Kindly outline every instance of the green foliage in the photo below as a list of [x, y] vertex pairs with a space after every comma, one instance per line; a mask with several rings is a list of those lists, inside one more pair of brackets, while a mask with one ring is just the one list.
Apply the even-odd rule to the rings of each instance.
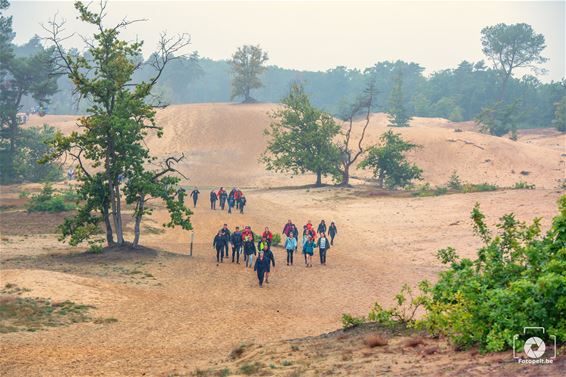
[[562, 132], [566, 132], [566, 96], [563, 96], [559, 101], [554, 104], [555, 108], [554, 117], [552, 123], [556, 128], [558, 130]]
[[427, 304], [428, 304], [429, 297], [426, 293], [430, 289], [430, 283], [424, 281], [419, 284], [419, 289], [425, 293], [417, 296], [413, 296], [413, 290], [406, 284], [404, 284], [399, 292], [395, 297], [395, 305], [389, 309], [385, 309], [378, 303], [374, 304], [368, 315], [368, 320], [382, 324], [391, 327], [397, 326], [399, 324], [406, 326], [413, 326], [415, 323], [415, 317], [417, 310]]
[[46, 183], [39, 194], [32, 195], [29, 201], [26, 205], [28, 212], [62, 212], [71, 210], [75, 208], [74, 204], [66, 202], [64, 197], [61, 195], [56, 193], [50, 184]]
[[[0, 89], [0, 142], [0, 163], [2, 170], [0, 177], [0, 183], [8, 183], [17, 182], [30, 177], [21, 177], [33, 173], [26, 171], [35, 161], [28, 161], [26, 151], [19, 150], [27, 143], [38, 143], [40, 139], [30, 139], [30, 134], [35, 131], [26, 131], [21, 129], [18, 114], [22, 107], [22, 99], [30, 97], [42, 105], [48, 103], [48, 98], [57, 91], [55, 68], [55, 63], [52, 58], [53, 48], [44, 49], [36, 36], [36, 51], [28, 56], [17, 56], [15, 52], [15, 46], [12, 42], [15, 36], [12, 27], [12, 17], [5, 17], [4, 12], [9, 6], [8, 1], [2, 0], [0, 4]], [[36, 169], [32, 169], [35, 173], [39, 173]]]
[[396, 68], [396, 73], [394, 77], [394, 82], [389, 101], [389, 106], [387, 111], [389, 122], [389, 126], [396, 127], [408, 127], [409, 123], [412, 118], [409, 114], [405, 105], [403, 95], [403, 73], [402, 66], [398, 65]]
[[311, 172], [317, 174], [317, 184], [321, 184], [320, 177], [329, 175], [334, 176], [338, 175], [337, 166], [340, 160], [340, 153], [338, 148], [332, 141], [339, 133], [340, 128], [331, 116], [317, 109], [311, 105], [309, 98], [301, 86], [295, 84], [287, 97], [282, 100], [284, 108], [271, 114], [273, 121], [268, 129], [264, 132], [268, 139], [268, 143], [265, 151], [260, 158], [268, 170], [279, 172], [288, 172], [295, 175]]
[[481, 131], [497, 136], [502, 136], [510, 132], [512, 140], [516, 140], [516, 133], [517, 129], [518, 115], [516, 110], [517, 106], [517, 101], [509, 105], [500, 101], [491, 106], [483, 108], [481, 113], [476, 117], [476, 123], [481, 127]]
[[406, 160], [405, 153], [418, 147], [418, 145], [406, 142], [401, 138], [400, 134], [396, 134], [389, 130], [380, 136], [381, 146], [373, 146], [368, 149], [366, 156], [359, 165], [360, 168], [373, 170], [373, 174], [378, 180], [379, 187], [387, 187], [391, 189], [398, 187], [404, 187], [410, 184], [412, 180], [422, 179], [422, 170], [415, 165], [410, 163]]
[[537, 64], [541, 64], [547, 61], [541, 54], [545, 47], [545, 37], [541, 34], [536, 34], [530, 25], [523, 23], [508, 25], [504, 23], [499, 23], [497, 25], [486, 27], [481, 30], [481, 35], [482, 51], [492, 62], [495, 68], [500, 74], [501, 80], [500, 99], [502, 99], [509, 79], [512, 75], [514, 69], [524, 67], [532, 68]]
[[520, 182], [516, 182], [513, 187], [515, 189], [527, 189], [531, 190], [536, 188], [535, 184], [530, 184], [526, 182], [522, 181], [518, 181]]
[[458, 347], [465, 348], [479, 345], [481, 350], [493, 352], [510, 348], [513, 343], [513, 335], [521, 333], [525, 326], [544, 326], [549, 334], [556, 335], [559, 342], [566, 340], [566, 236], [566, 196], [562, 196], [559, 203], [560, 214], [554, 218], [551, 228], [546, 235], [541, 236], [540, 220], [536, 218], [531, 225], [518, 221], [513, 214], [504, 215], [497, 226], [497, 233], [491, 232], [485, 222], [485, 217], [477, 204], [472, 213], [475, 233], [481, 238], [484, 244], [478, 251], [477, 260], [459, 258], [453, 248], [438, 250], [439, 259], [450, 267], [441, 273], [439, 281], [430, 289], [423, 290], [431, 295], [426, 302], [427, 313], [420, 325], [433, 333], [446, 336]]
[[451, 175], [447, 184], [447, 187], [450, 189], [458, 191], [462, 189], [462, 183], [459, 176], [458, 176], [456, 171], [453, 171], [452, 175]]
[[247, 45], [238, 48], [236, 52], [234, 53], [230, 62], [232, 69], [232, 90], [231, 99], [238, 97], [244, 97], [244, 103], [255, 102], [250, 94], [251, 90], [259, 88], [263, 85], [258, 77], [264, 72], [266, 68], [264, 64], [268, 59], [268, 55], [259, 46]]
[[142, 41], [128, 42], [120, 39], [120, 33], [129, 23], [121, 23], [112, 28], [104, 24], [105, 10], [94, 11], [78, 0], [75, 5], [81, 21], [93, 27], [95, 33], [85, 55], [64, 51], [55, 25], [50, 39], [59, 54], [58, 58], [77, 91], [90, 104], [86, 111], [89, 115], [79, 119], [80, 130], [67, 135], [57, 133], [49, 144], [53, 150], [42, 162], [52, 161], [64, 156], [71, 156], [75, 162], [78, 178], [77, 196], [81, 199], [76, 216], [67, 219], [60, 227], [62, 238], [75, 245], [89, 240], [98, 233], [98, 224], [103, 221], [107, 244], [123, 245], [125, 241], [122, 215], [122, 200], [134, 207], [135, 220], [133, 246], [138, 246], [141, 230], [140, 223], [143, 216], [152, 212], [145, 204], [150, 198], [159, 198], [164, 202], [170, 215], [170, 221], [163, 225], [169, 227], [180, 226], [185, 230], [191, 229], [190, 218], [191, 212], [184, 204], [185, 192], [178, 187], [180, 179], [170, 175], [179, 171], [174, 166], [185, 157], [167, 157], [161, 164], [161, 169], [149, 170], [148, 166], [158, 166], [157, 159], [151, 155], [145, 141], [150, 131], [161, 137], [164, 130], [155, 121], [155, 106], [163, 104], [154, 97], [158, 80], [168, 63], [178, 59], [177, 52], [190, 43], [184, 34], [170, 39], [167, 35], [161, 35], [159, 52], [151, 55], [151, 65], [156, 71], [147, 80], [135, 81], [134, 76], [140, 67]]
[[481, 192], [492, 191], [496, 191], [498, 188], [498, 186], [494, 184], [484, 183], [477, 184], [469, 183], [464, 183], [461, 190], [464, 193]]
[[281, 242], [281, 234], [277, 233], [275, 233], [273, 234], [272, 245], [275, 246], [276, 246], [280, 244]]
[[25, 199], [30, 198], [28, 197], [32, 194], [29, 191], [23, 190], [19, 193], [19, 198], [21, 199]]
[[343, 329], [348, 329], [356, 327], [365, 323], [366, 319], [363, 317], [356, 317], [351, 315], [345, 312], [342, 316], [342, 325]]

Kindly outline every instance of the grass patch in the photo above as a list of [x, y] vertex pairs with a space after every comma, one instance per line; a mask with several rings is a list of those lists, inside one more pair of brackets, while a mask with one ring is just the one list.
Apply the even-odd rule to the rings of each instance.
[[240, 366], [239, 370], [241, 374], [247, 375], [251, 375], [258, 374], [264, 366], [265, 365], [259, 362], [254, 362], [252, 363], [246, 363], [241, 366]]
[[1, 294], [12, 295], [21, 295], [22, 293], [31, 291], [31, 289], [18, 287], [16, 284], [10, 283], [6, 283], [4, 287], [0, 292]]
[[92, 319], [87, 316], [88, 312], [93, 306], [77, 304], [71, 301], [53, 302], [49, 299], [35, 298], [26, 298], [10, 296], [0, 297], [0, 333], [20, 331], [36, 331], [46, 327], [53, 327], [69, 325], [75, 323], [86, 322]]

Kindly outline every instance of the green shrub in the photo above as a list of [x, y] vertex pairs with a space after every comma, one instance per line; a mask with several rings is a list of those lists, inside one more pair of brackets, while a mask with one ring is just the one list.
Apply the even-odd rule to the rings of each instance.
[[279, 245], [281, 242], [281, 234], [277, 233], [274, 233], [273, 236], [272, 245], [275, 246]]
[[29, 198], [29, 197], [31, 193], [28, 191], [24, 190], [19, 193], [19, 198], [21, 199], [25, 199]]
[[418, 308], [428, 303], [428, 297], [426, 293], [430, 288], [430, 284], [426, 281], [424, 281], [419, 284], [420, 291], [425, 293], [421, 295], [414, 296], [411, 288], [406, 284], [403, 285], [400, 291], [395, 297], [395, 305], [389, 309], [385, 309], [378, 303], [374, 304], [368, 315], [368, 320], [370, 321], [379, 323], [391, 327], [393, 327], [399, 324], [406, 326], [413, 326], [415, 323], [415, 316]]
[[434, 189], [433, 194], [436, 196], [438, 196], [446, 194], [448, 192], [448, 188], [447, 187], [443, 187], [439, 186]]
[[493, 184], [483, 183], [477, 184], [467, 183], [462, 185], [462, 192], [466, 193], [477, 192], [496, 191], [498, 188], [498, 186]]
[[534, 184], [530, 184], [526, 182], [522, 181], [518, 181], [520, 182], [516, 182], [512, 188], [515, 189], [527, 189], [531, 190], [536, 188]]
[[458, 348], [467, 348], [478, 345], [482, 351], [501, 351], [512, 347], [514, 334], [521, 334], [525, 326], [544, 326], [546, 330], [544, 337], [555, 335], [560, 343], [566, 341], [566, 238], [566, 195], [560, 199], [560, 214], [554, 218], [552, 227], [545, 236], [541, 236], [540, 219], [535, 219], [531, 226], [516, 220], [513, 214], [504, 215], [497, 226], [498, 231], [495, 235], [488, 228], [477, 203], [472, 212], [475, 233], [482, 239], [484, 246], [479, 249], [477, 260], [460, 259], [453, 248], [439, 250], [438, 255], [442, 262], [450, 265], [449, 269], [440, 273], [440, 280], [431, 288], [424, 287], [423, 292], [430, 297], [425, 301], [426, 315], [419, 325], [436, 335], [447, 336]]
[[342, 323], [343, 329], [348, 329], [356, 327], [366, 322], [366, 319], [363, 317], [356, 317], [351, 315], [347, 313], [344, 313], [342, 317]]
[[61, 212], [68, 211], [74, 209], [74, 204], [66, 203], [63, 196], [56, 194], [54, 190], [50, 184], [46, 183], [39, 194], [31, 196], [30, 201], [26, 204], [28, 212]]
[[459, 176], [458, 176], [456, 171], [453, 171], [452, 175], [451, 175], [447, 184], [447, 186], [448, 188], [453, 190], [460, 191], [462, 188], [462, 183]]

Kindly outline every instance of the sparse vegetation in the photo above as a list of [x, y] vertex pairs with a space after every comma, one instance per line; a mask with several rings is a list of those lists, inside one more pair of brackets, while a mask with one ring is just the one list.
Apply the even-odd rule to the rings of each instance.
[[533, 184], [530, 184], [526, 182], [522, 181], [518, 181], [520, 182], [516, 182], [513, 187], [515, 189], [527, 189], [531, 190], [536, 188], [537, 187]]
[[30, 200], [26, 205], [28, 212], [62, 212], [69, 211], [75, 208], [74, 204], [66, 202], [63, 195], [56, 193], [51, 184], [46, 183], [43, 187], [40, 193], [31, 196]]
[[58, 302], [53, 302], [49, 299], [35, 298], [25, 298], [13, 296], [2, 296], [0, 299], [0, 333], [20, 331], [36, 331], [46, 327], [62, 326], [82, 322], [86, 322], [91, 320], [88, 316], [88, 311], [94, 306], [82, 305], [70, 301]]
[[347, 313], [344, 313], [342, 317], [342, 326], [344, 330], [356, 327], [366, 322], [366, 318], [364, 317], [356, 317], [351, 315]]
[[241, 374], [248, 375], [253, 375], [259, 373], [264, 366], [266, 366], [262, 363], [258, 362], [249, 362], [240, 366], [239, 370]]
[[453, 171], [452, 175], [451, 175], [447, 184], [447, 186], [449, 189], [458, 191], [462, 189], [462, 184], [461, 180], [456, 171]]

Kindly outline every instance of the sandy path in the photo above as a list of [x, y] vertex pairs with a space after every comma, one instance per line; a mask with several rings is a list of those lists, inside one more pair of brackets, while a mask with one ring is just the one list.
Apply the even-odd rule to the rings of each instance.
[[[44, 277], [64, 287], [67, 280], [75, 295], [80, 284], [85, 284], [85, 299], [94, 295], [93, 290], [114, 292], [97, 302], [100, 314], [117, 318], [119, 322], [106, 326], [83, 324], [33, 333], [14, 333], [2, 335], [0, 362], [5, 375], [113, 375], [139, 375], [142, 371], [154, 376], [178, 368], [189, 370], [206, 361], [225, 357], [233, 346], [243, 341], [256, 343], [318, 334], [338, 328], [342, 312], [364, 315], [375, 300], [388, 304], [403, 282], [415, 283], [424, 278], [432, 278], [442, 268], [434, 258], [434, 251], [451, 244], [465, 255], [470, 255], [478, 244], [469, 225], [469, 212], [476, 201], [481, 202], [491, 224], [505, 212], [514, 211], [521, 220], [529, 220], [535, 215], [543, 216], [545, 228], [556, 211], [555, 201], [561, 193], [548, 190], [499, 192], [422, 198], [351, 198], [351, 191], [322, 190], [267, 190], [248, 193], [250, 205], [245, 215], [210, 212], [203, 201], [193, 217], [197, 242], [192, 259], [186, 256], [188, 235], [179, 230], [168, 230], [162, 234], [146, 234], [143, 244], [179, 253], [147, 266], [160, 285], [134, 287], [103, 279], [86, 281], [74, 275]], [[232, 226], [250, 224], [257, 232], [266, 224], [278, 232], [289, 217], [300, 226], [309, 218], [316, 224], [321, 218], [338, 223], [339, 233], [335, 247], [329, 251], [328, 266], [305, 269], [299, 257], [294, 267], [284, 266], [284, 250], [275, 248], [277, 265], [269, 287], [258, 289], [254, 273], [240, 265], [224, 264], [216, 267], [215, 254], [210, 245], [214, 232], [226, 221]], [[152, 227], [166, 219], [163, 211], [158, 209]]]

